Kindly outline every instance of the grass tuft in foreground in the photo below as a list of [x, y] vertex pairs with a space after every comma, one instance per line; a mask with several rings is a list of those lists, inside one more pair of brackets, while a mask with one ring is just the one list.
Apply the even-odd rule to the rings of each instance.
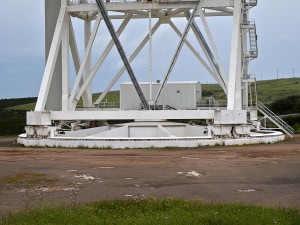
[[118, 224], [127, 225], [141, 224], [145, 225], [150, 224], [170, 224], [174, 225], [178, 224], [217, 225], [258, 225], [262, 224], [291, 225], [300, 225], [300, 213], [297, 209], [274, 208], [270, 208], [254, 206], [249, 206], [238, 204], [204, 204], [198, 201], [173, 200], [163, 199], [165, 200], [147, 199], [145, 200], [113, 200], [102, 201], [95, 203], [90, 203], [82, 206], [70, 207], [64, 206], [56, 208], [40, 209], [33, 210], [14, 215], [10, 215], [3, 218], [0, 224], [20, 224], [24, 225], [47, 224], [76, 224], [80, 225], [110, 224]]

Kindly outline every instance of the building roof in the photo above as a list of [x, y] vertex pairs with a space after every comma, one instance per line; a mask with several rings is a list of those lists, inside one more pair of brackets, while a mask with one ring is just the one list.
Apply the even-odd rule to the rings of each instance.
[[[199, 81], [168, 81], [167, 84], [193, 84], [200, 83]], [[132, 85], [132, 82], [124, 82], [122, 83], [120, 84], [122, 85]], [[152, 82], [152, 84], [162, 84], [161, 80], [160, 82], [154, 81], [156, 82]], [[149, 82], [139, 82], [140, 85], [147, 84], [149, 84]]]

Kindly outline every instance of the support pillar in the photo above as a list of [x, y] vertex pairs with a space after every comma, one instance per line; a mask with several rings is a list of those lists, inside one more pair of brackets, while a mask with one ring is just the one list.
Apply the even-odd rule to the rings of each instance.
[[[45, 108], [47, 110], [61, 110], [62, 100], [61, 101], [62, 91], [62, 65], [61, 48], [60, 48], [54, 70], [53, 75], [50, 86]], [[45, 60], [47, 62], [48, 57], [50, 50], [51, 45], [57, 21], [61, 6], [61, 0], [45, 0]]]
[[242, 0], [235, 0], [234, 3], [233, 21], [232, 36], [231, 46], [230, 61], [229, 81], [228, 86], [228, 93], [227, 100], [228, 98], [227, 110], [242, 110], [242, 100], [241, 87], [242, 65], [242, 53], [241, 34], [241, 30], [242, 8]]

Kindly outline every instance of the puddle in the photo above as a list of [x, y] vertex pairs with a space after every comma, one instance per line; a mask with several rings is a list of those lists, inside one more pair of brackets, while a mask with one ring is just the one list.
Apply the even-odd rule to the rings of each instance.
[[97, 179], [89, 174], [83, 174], [81, 175], [76, 175], [73, 177], [87, 180], [93, 180]]
[[246, 189], [242, 190], [236, 190], [241, 193], [250, 192], [254, 192], [257, 190], [253, 189]]
[[187, 159], [198, 160], [202, 158], [190, 157], [180, 157], [183, 159]]
[[195, 176], [193, 177], [199, 177], [203, 175], [195, 171], [190, 171], [188, 172], [177, 172], [177, 174], [184, 174], [189, 177]]
[[193, 176], [198, 177], [203, 176], [201, 174], [195, 171], [189, 171], [191, 172], [187, 172], [187, 176]]
[[37, 191], [48, 192], [50, 190], [47, 188], [36, 188], [35, 190]]
[[128, 177], [123, 179], [128, 180], [132, 180], [136, 178]]
[[72, 170], [67, 170], [67, 172], [77, 172], [79, 170], [74, 170], [76, 169]]

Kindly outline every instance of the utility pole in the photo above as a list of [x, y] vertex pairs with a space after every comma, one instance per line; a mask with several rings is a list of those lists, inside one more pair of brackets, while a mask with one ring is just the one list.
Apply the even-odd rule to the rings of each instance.
[[278, 75], [279, 71], [277, 69], [277, 78], [278, 80]]
[[294, 77], [295, 74], [295, 69], [293, 67], [293, 79], [295, 76]]

